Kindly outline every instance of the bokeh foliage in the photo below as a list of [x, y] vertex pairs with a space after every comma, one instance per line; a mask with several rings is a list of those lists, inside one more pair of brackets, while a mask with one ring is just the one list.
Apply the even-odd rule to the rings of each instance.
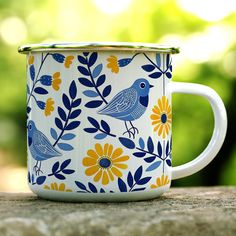
[[[17, 48], [20, 44], [50, 41], [118, 41], [168, 43], [174, 43], [182, 47], [181, 54], [174, 56], [174, 80], [178, 81], [199, 83], [210, 86], [217, 91], [222, 98], [227, 108], [229, 119], [229, 128], [226, 140], [221, 151], [213, 162], [204, 170], [190, 177], [174, 182], [175, 185], [193, 185], [236, 184], [236, 174], [235, 117], [234, 96], [236, 92], [236, 12], [230, 12], [220, 19], [210, 21], [186, 10], [184, 4], [187, 1], [163, 0], [108, 1], [104, 0], [90, 0], [86, 1], [78, 0], [46, 0], [23, 0], [19, 1], [13, 0], [6, 1], [0, 0], [0, 132], [0, 164], [9, 164], [26, 165], [26, 153], [25, 102], [26, 98], [25, 79], [25, 57], [17, 53]], [[210, 105], [202, 98], [190, 95], [173, 95], [173, 165], [177, 165], [191, 160], [201, 152], [211, 137], [214, 123]], [[220, 14], [224, 9], [216, 9], [213, 5], [211, 11]], [[124, 5], [124, 9], [117, 12], [118, 7]], [[194, 5], [195, 1], [188, 1]]]

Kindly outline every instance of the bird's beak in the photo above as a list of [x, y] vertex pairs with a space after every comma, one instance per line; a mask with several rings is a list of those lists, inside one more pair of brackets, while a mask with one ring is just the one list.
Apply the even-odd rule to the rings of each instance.
[[149, 88], [155, 87], [153, 85], [149, 84]]

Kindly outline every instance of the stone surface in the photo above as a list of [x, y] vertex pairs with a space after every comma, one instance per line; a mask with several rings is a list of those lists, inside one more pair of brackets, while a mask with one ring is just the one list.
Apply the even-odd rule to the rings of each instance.
[[236, 187], [209, 187], [207, 188], [172, 188], [169, 192], [154, 200], [148, 201], [125, 203], [61, 203], [42, 200], [31, 194], [24, 194], [0, 193], [0, 235], [3, 236], [55, 236], [106, 236], [110, 235], [117, 236], [167, 236], [172, 235], [209, 236], [213, 235], [232, 236], [236, 235]]

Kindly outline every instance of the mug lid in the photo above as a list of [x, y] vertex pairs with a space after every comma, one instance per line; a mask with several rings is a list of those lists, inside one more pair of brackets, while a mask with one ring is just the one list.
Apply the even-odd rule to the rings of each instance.
[[23, 45], [18, 48], [18, 52], [26, 54], [24, 53], [39, 51], [56, 51], [61, 50], [65, 51], [70, 50], [78, 50], [82, 51], [87, 50], [92, 51], [90, 50], [101, 51], [108, 51], [112, 50], [119, 51], [150, 51], [164, 53], [169, 53], [174, 54], [179, 53], [179, 49], [180, 48], [171, 46], [148, 43], [139, 43], [119, 42], [64, 42], [60, 43], [45, 43], [35, 44]]

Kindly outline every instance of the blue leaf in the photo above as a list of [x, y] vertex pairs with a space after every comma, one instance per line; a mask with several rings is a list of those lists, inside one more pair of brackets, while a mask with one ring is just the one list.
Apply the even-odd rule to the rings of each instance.
[[131, 173], [132, 172], [129, 172], [127, 177], [127, 181], [130, 188], [134, 187], [133, 186], [133, 177]]
[[55, 162], [52, 168], [52, 173], [58, 172], [57, 171], [59, 167], [59, 161], [58, 161], [56, 162]]
[[65, 56], [61, 54], [57, 53], [53, 53], [52, 55], [53, 59], [60, 63], [63, 63], [65, 58]]
[[100, 193], [105, 193], [105, 191], [102, 187], [100, 190]]
[[161, 162], [162, 161], [157, 161], [155, 162], [149, 166], [146, 170], [147, 171], [152, 171], [156, 169], [160, 166]]
[[83, 92], [84, 95], [88, 97], [97, 97], [100, 95], [96, 94], [98, 93], [92, 90], [87, 90]]
[[118, 63], [119, 67], [124, 67], [128, 65], [132, 60], [132, 58], [123, 58], [119, 60], [118, 59]]
[[52, 76], [50, 75], [44, 75], [40, 77], [40, 81], [42, 85], [49, 86], [51, 86], [52, 82]]
[[28, 115], [29, 112], [30, 114], [31, 108], [31, 107], [27, 106], [26, 110]]
[[139, 145], [141, 149], [144, 149], [145, 148], [145, 144], [143, 139], [140, 137], [139, 140]]
[[118, 178], [118, 184], [120, 192], [127, 192], [127, 187], [124, 181], [120, 178]]
[[143, 65], [142, 68], [144, 70], [147, 72], [150, 72], [154, 70], [155, 68], [156, 67], [150, 64], [146, 64], [148, 65]]
[[77, 90], [76, 86], [75, 81], [72, 81], [69, 88], [69, 92], [71, 99], [74, 99], [75, 98], [77, 94]]
[[31, 65], [30, 68], [30, 76], [32, 81], [34, 81], [35, 77], [35, 69], [34, 65]]
[[69, 134], [65, 134], [60, 138], [63, 140], [70, 140], [74, 138], [75, 138], [76, 135], [71, 133], [67, 133]]
[[146, 154], [145, 152], [136, 152], [132, 154], [135, 155], [133, 156], [140, 158], [144, 157]]
[[84, 131], [88, 133], [95, 133], [99, 130], [96, 128], [84, 128]]
[[87, 87], [94, 87], [93, 83], [88, 79], [86, 78], [80, 77], [82, 78], [78, 78], [79, 82], [83, 85]]
[[71, 108], [71, 106], [70, 101], [67, 95], [65, 94], [63, 94], [62, 99], [64, 105], [69, 111]]
[[156, 158], [155, 154], [154, 156], [152, 156], [145, 158], [144, 159], [145, 162], [149, 163], [153, 162]]
[[172, 74], [170, 72], [166, 72], [166, 74], [167, 78], [171, 79], [172, 78]]
[[98, 65], [94, 68], [94, 69], [92, 73], [93, 78], [95, 78], [101, 73], [103, 66], [104, 65], [100, 64]]
[[139, 185], [143, 185], [149, 182], [151, 178], [152, 177], [145, 177], [141, 179], [136, 183]]
[[31, 182], [34, 183], [34, 180], [35, 178], [33, 173], [31, 176]]
[[31, 183], [31, 175], [29, 171], [27, 177], [28, 178], [28, 182]]
[[91, 101], [85, 104], [85, 107], [90, 108], [96, 108], [102, 105], [103, 101], [101, 100], [93, 100], [95, 101]]
[[132, 189], [131, 192], [141, 191], [145, 190], [145, 187], [141, 188]]
[[87, 64], [87, 60], [83, 57], [79, 55], [77, 57], [79, 62], [86, 65]]
[[88, 56], [89, 54], [89, 52], [83, 52], [84, 57], [85, 56]]
[[83, 190], [87, 190], [85, 185], [82, 183], [78, 181], [75, 181], [75, 183], [77, 186], [79, 188]]
[[136, 183], [141, 179], [142, 174], [143, 170], [143, 169], [141, 165], [136, 171], [134, 175], [134, 179]]
[[36, 87], [34, 90], [35, 93], [43, 95], [48, 94], [48, 91], [45, 89], [41, 87]]
[[153, 153], [154, 149], [154, 145], [151, 137], [149, 137], [147, 143], [147, 147], [149, 152], [152, 153]]
[[161, 64], [161, 58], [160, 53], [157, 53], [156, 56], [156, 62], [158, 67], [160, 68]]
[[158, 147], [157, 148], [159, 157], [162, 157], [162, 147], [160, 142], [158, 142]]
[[77, 68], [80, 73], [86, 76], [89, 76], [90, 74], [88, 70], [84, 67], [80, 66], [77, 67]]
[[111, 90], [111, 85], [109, 85], [105, 87], [102, 93], [103, 97], [106, 97], [110, 94]]
[[69, 169], [66, 169], [62, 170], [62, 173], [65, 174], [70, 175], [68, 174], [72, 174], [76, 171], [75, 170]]
[[104, 73], [103, 75], [100, 76], [97, 81], [96, 84], [97, 87], [101, 86], [105, 81], [106, 78]]
[[80, 125], [80, 121], [73, 121], [67, 125], [65, 129], [66, 130], [72, 130], [76, 128]]
[[98, 134], [97, 134], [93, 137], [98, 140], [99, 140], [103, 139], [107, 137], [107, 134], [105, 133], [100, 133]]
[[171, 160], [169, 159], [166, 160], [167, 165], [171, 167]]
[[161, 72], [155, 72], [151, 74], [148, 76], [155, 79], [159, 78], [162, 74]]
[[65, 111], [60, 107], [58, 107], [58, 113], [60, 117], [64, 122], [65, 120], [66, 122], [67, 118]]
[[106, 124], [108, 123], [103, 120], [101, 120], [101, 126], [104, 130], [105, 131], [107, 132], [105, 133], [110, 133], [110, 128], [108, 124]]
[[46, 176], [39, 176], [38, 178], [37, 176], [36, 182], [38, 185], [42, 185], [45, 181], [46, 180]]
[[55, 123], [57, 127], [61, 130], [63, 130], [63, 125], [60, 119], [59, 118], [55, 118]]
[[54, 176], [58, 179], [62, 180], [66, 179], [65, 176], [64, 176], [61, 174], [55, 173]]
[[38, 107], [42, 110], [44, 110], [45, 106], [45, 102], [41, 101], [37, 101], [37, 103]]
[[172, 65], [170, 65], [169, 68], [172, 73]]
[[71, 159], [68, 159], [64, 161], [63, 162], [61, 165], [60, 169], [62, 170], [66, 168], [71, 162]]
[[135, 148], [135, 144], [131, 139], [122, 137], [119, 137], [119, 140], [121, 144], [127, 148], [132, 149], [134, 149]]
[[56, 130], [52, 128], [50, 130], [51, 135], [54, 140], [57, 140], [58, 136]]
[[60, 149], [65, 151], [69, 151], [73, 150], [73, 147], [70, 145], [66, 143], [59, 143], [57, 144]]
[[97, 189], [94, 184], [93, 184], [89, 182], [88, 184], [89, 188], [91, 191], [91, 192], [96, 193], [97, 193]]
[[91, 117], [86, 118], [88, 119], [88, 120], [91, 124], [92, 125], [98, 129], [100, 128], [100, 126], [98, 122], [93, 118]]
[[81, 98], [74, 100], [72, 104], [72, 106], [73, 108], [78, 107], [81, 103]]
[[81, 113], [81, 109], [78, 109], [74, 111], [70, 114], [69, 119], [74, 119], [78, 117]]
[[96, 61], [98, 56], [97, 52], [93, 52], [89, 58], [89, 62], [88, 63], [89, 67], [93, 66]]
[[166, 68], [168, 68], [170, 63], [170, 54], [167, 54], [166, 57]]

